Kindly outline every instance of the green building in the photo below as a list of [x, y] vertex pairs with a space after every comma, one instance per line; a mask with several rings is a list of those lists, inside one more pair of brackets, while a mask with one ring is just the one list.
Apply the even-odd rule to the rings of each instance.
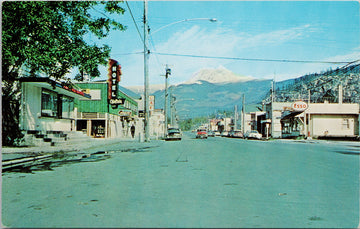
[[78, 82], [74, 84], [84, 92], [91, 95], [91, 100], [77, 100], [75, 105], [76, 109], [76, 127], [78, 131], [86, 132], [88, 136], [111, 138], [118, 137], [120, 138], [125, 137], [136, 137], [143, 129], [143, 121], [138, 118], [138, 105], [137, 98], [133, 98], [118, 89], [116, 97], [110, 96], [111, 90], [110, 86], [107, 81], [99, 81], [95, 82]]

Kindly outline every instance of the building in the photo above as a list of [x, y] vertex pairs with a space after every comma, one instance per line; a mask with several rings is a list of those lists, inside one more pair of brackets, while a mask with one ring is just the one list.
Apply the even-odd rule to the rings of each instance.
[[209, 129], [211, 131], [216, 132], [220, 132], [220, 128], [219, 127], [222, 120], [223, 119], [218, 119], [214, 118], [216, 119], [210, 119], [209, 124], [210, 124]]
[[[262, 120], [262, 122], [263, 126], [261, 128], [262, 132], [261, 132], [263, 136], [266, 136], [274, 138], [281, 138], [282, 136], [282, 129], [281, 118], [283, 113], [287, 108], [291, 106], [292, 102], [271, 102], [265, 105], [265, 120], [264, 117], [258, 118]], [[260, 114], [261, 117], [264, 114]], [[265, 131], [269, 131], [268, 133]], [[268, 128], [265, 127], [267, 126]]]
[[161, 139], [159, 138], [164, 137], [165, 130], [164, 129], [165, 125], [165, 121], [164, 110], [162, 109], [152, 109], [154, 110], [150, 111], [150, 118], [149, 116], [150, 124], [149, 122], [150, 137], [156, 138], [157, 139]]
[[234, 122], [233, 118], [225, 118], [227, 117], [223, 118], [222, 119], [219, 123], [218, 121], [218, 129], [221, 133], [224, 132], [229, 132], [234, 130]]
[[25, 144], [34, 144], [34, 140], [33, 136], [45, 141], [52, 142], [52, 139], [48, 136], [66, 137], [66, 133], [71, 132], [76, 130], [76, 115], [77, 109], [75, 105], [76, 100], [80, 99], [85, 101], [91, 99], [90, 95], [74, 88], [73, 88], [71, 83], [57, 81], [48, 77], [24, 77], [19, 79], [21, 90], [20, 126], [25, 135]]
[[[264, 128], [261, 122], [263, 117], [265, 116], [265, 112], [261, 111], [255, 111], [257, 112], [253, 112], [245, 113], [244, 117], [244, 125], [243, 132], [245, 133], [248, 131], [253, 130], [257, 130], [260, 134], [262, 131], [266, 132], [262, 129]], [[266, 135], [267, 134], [263, 135], [266, 136]]]
[[310, 137], [320, 138], [325, 137], [338, 137], [353, 138], [359, 135], [359, 104], [332, 104], [328, 103], [316, 104], [310, 103], [308, 109], [304, 114], [306, 118], [307, 132], [307, 136]]
[[[162, 109], [155, 109], [155, 107], [156, 99], [154, 95], [150, 95], [149, 98], [149, 137], [153, 139], [158, 139], [165, 136], [165, 117], [164, 110]], [[145, 96], [141, 95], [141, 99], [138, 102], [139, 114], [145, 115], [144, 112], [144, 97]]]
[[[326, 101], [323, 103], [311, 103], [309, 104], [304, 101], [286, 102], [274, 102], [266, 105], [266, 116], [262, 123], [270, 125], [270, 131], [269, 136], [276, 138], [294, 138], [298, 137], [323, 138], [355, 138], [359, 136], [359, 119], [360, 111], [359, 104], [350, 104], [342, 103], [341, 98], [338, 103], [330, 103]], [[264, 131], [262, 128], [262, 134], [265, 135]]]
[[111, 138], [118, 137], [122, 138], [127, 137], [136, 137], [143, 132], [143, 122], [138, 116], [138, 103], [131, 97], [119, 90], [117, 90], [115, 97], [110, 99], [109, 95], [110, 91], [109, 89], [110, 85], [107, 81], [100, 81], [96, 82], [77, 82], [75, 85], [79, 87], [82, 91], [92, 95], [90, 100], [79, 99], [77, 103], [76, 124], [76, 130], [85, 132], [89, 136]]

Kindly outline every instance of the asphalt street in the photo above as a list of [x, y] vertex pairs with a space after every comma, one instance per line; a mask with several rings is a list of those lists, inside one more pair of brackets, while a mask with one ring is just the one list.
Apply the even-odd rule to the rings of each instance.
[[182, 141], [153, 141], [126, 148], [114, 144], [101, 148], [96, 152], [82, 152], [81, 157], [70, 157], [65, 155], [57, 160], [29, 168], [5, 172], [2, 175], [2, 225], [10, 227], [208, 227], [298, 227], [349, 228], [358, 227], [359, 221], [359, 143], [348, 142], [304, 141], [287, 141], [283, 140], [263, 141], [236, 139], [218, 137], [205, 139], [196, 139], [192, 133], [186, 135]]

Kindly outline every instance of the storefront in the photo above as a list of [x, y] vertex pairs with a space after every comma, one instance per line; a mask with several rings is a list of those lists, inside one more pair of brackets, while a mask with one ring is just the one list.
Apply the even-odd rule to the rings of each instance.
[[89, 100], [91, 96], [81, 91], [71, 87], [69, 84], [57, 81], [53, 79], [40, 77], [26, 77], [20, 78], [21, 92], [20, 127], [23, 131], [40, 133], [53, 132], [59, 132], [74, 131], [76, 128], [75, 115], [76, 111], [75, 104], [75, 99]]
[[[91, 100], [79, 100], [77, 104], [78, 109], [76, 115], [76, 120], [77, 131], [81, 131], [94, 138], [115, 138], [113, 137], [128, 138], [138, 136], [143, 128], [142, 123], [137, 116], [138, 108], [137, 103], [134, 99], [118, 89], [116, 92], [110, 92], [109, 88], [110, 86], [107, 81], [99, 81], [95, 82], [78, 82], [75, 84], [85, 92], [91, 95]], [[109, 98], [109, 93], [114, 94], [113, 98]]]
[[[359, 104], [327, 103], [313, 103], [307, 104], [302, 102], [303, 109], [293, 109], [293, 105], [282, 112], [281, 120], [282, 138], [294, 138], [299, 136], [317, 138], [357, 138], [359, 131]], [[294, 104], [299, 104], [299, 102], [295, 102]]]

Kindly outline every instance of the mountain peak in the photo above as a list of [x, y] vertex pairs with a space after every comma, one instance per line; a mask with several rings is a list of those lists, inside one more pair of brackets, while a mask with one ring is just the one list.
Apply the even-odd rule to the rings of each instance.
[[185, 84], [189, 84], [198, 83], [202, 81], [205, 81], [216, 84], [228, 83], [239, 82], [243, 82], [253, 80], [254, 78], [246, 76], [241, 76], [237, 74], [236, 74], [222, 66], [217, 67], [219, 68], [210, 68], [202, 69], [194, 74], [192, 78], [186, 82], [185, 83]]

